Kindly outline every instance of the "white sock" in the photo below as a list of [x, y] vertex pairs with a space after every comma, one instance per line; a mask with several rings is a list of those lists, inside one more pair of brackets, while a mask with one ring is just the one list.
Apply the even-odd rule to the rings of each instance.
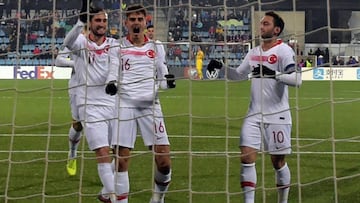
[[170, 181], [171, 181], [171, 169], [168, 174], [163, 174], [156, 169], [155, 174], [154, 186], [154, 190], [152, 198], [153, 203], [154, 202], [163, 202], [164, 200], [165, 194], [168, 190]]
[[117, 198], [117, 199], [116, 203], [128, 203], [128, 196], [130, 187], [129, 180], [128, 171], [124, 171], [126, 172], [115, 172], [115, 187]]
[[288, 201], [288, 196], [290, 188], [290, 183], [291, 177], [290, 170], [286, 162], [285, 165], [281, 168], [275, 171], [276, 181], [276, 182], [278, 189], [278, 203], [287, 203]]
[[247, 203], [254, 203], [255, 199], [255, 191], [257, 179], [255, 164], [256, 163], [253, 163], [249, 164], [241, 164], [241, 186], [244, 193], [244, 202]]
[[69, 150], [70, 148], [69, 158], [75, 158], [77, 155], [77, 150], [81, 136], [81, 131], [79, 131], [79, 132], [74, 129], [72, 125], [69, 130], [69, 136], [68, 134], [69, 140]]
[[102, 193], [106, 194], [115, 193], [114, 174], [112, 169], [111, 168], [111, 164], [109, 163], [98, 163], [98, 174], [102, 183], [104, 187], [102, 190]]
[[116, 172], [115, 171], [116, 169], [115, 166], [115, 158], [113, 158], [111, 164], [112, 171]]

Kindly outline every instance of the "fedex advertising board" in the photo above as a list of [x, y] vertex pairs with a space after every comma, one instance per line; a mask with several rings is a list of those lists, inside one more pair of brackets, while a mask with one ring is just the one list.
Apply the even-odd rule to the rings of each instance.
[[45, 79], [68, 79], [70, 78], [72, 69], [70, 68], [65, 68], [61, 67], [61, 68], [53, 66], [2, 66], [4, 67], [0, 67], [0, 79], [40, 79], [38, 80]]

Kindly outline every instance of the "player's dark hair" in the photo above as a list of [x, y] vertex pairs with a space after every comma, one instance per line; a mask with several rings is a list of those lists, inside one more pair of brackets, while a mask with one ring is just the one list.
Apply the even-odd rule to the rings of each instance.
[[126, 17], [127, 17], [132, 13], [140, 13], [144, 15], [145, 17], [147, 14], [146, 10], [142, 5], [138, 4], [137, 5], [133, 5], [128, 7], [126, 11]]
[[103, 2], [98, 0], [94, 0], [92, 1], [91, 2], [89, 8], [89, 12], [90, 14], [89, 19], [91, 22], [92, 18], [96, 15], [95, 14], [102, 12], [105, 12], [106, 13]]
[[154, 25], [151, 24], [147, 26], [147, 29], [154, 28]]
[[264, 15], [273, 17], [274, 25], [275, 27], [279, 27], [280, 28], [280, 32], [278, 33], [278, 37], [281, 34], [284, 28], [285, 24], [282, 18], [276, 13], [272, 11], [268, 12], [264, 13], [266, 14]]

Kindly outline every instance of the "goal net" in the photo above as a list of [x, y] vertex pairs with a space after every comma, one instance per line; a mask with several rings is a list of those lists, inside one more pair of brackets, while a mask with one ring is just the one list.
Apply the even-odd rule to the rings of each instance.
[[[359, 1], [309, 1], [281, 0], [275, 1], [259, 0], [102, 0], [108, 14], [108, 36], [119, 38], [127, 34], [123, 24], [123, 10], [131, 4], [139, 3], [145, 6], [149, 14], [146, 20], [155, 27], [155, 37], [166, 47], [168, 71], [176, 76], [177, 88], [159, 93], [171, 145], [172, 171], [172, 181], [166, 196], [166, 202], [175, 203], [224, 203], [243, 202], [243, 192], [240, 185], [240, 160], [239, 139], [241, 125], [245, 118], [250, 100], [250, 81], [230, 81], [226, 76], [227, 68], [235, 68], [240, 65], [248, 51], [259, 44], [260, 21], [265, 11], [275, 11], [285, 20], [285, 28], [280, 38], [295, 50], [297, 64], [301, 67], [303, 83], [300, 88], [289, 87], [290, 106], [293, 119], [292, 130], [292, 154], [286, 157], [291, 173], [291, 182], [289, 202], [356, 202], [360, 200], [358, 189], [360, 185], [360, 132], [358, 117], [360, 111], [359, 86], [360, 34]], [[68, 158], [68, 133], [71, 121], [68, 91], [68, 81], [72, 69], [56, 67], [54, 61], [66, 35], [77, 21], [81, 2], [72, 0], [0, 0], [0, 107], [0, 202], [8, 203], [59, 202], [95, 202], [98, 194], [102, 187], [98, 175], [94, 153], [88, 148], [85, 136], [81, 139], [77, 157], [77, 175], [68, 176], [65, 168]], [[140, 136], [133, 150], [129, 169], [130, 183], [129, 203], [149, 202], [153, 188], [154, 154], [145, 147]], [[276, 202], [277, 198], [274, 171], [268, 154], [259, 152], [256, 163], [257, 175], [256, 202]], [[206, 73], [206, 66], [213, 59], [221, 61], [227, 66], [215, 74]], [[196, 57], [199, 46], [204, 53], [201, 80], [196, 69]]]

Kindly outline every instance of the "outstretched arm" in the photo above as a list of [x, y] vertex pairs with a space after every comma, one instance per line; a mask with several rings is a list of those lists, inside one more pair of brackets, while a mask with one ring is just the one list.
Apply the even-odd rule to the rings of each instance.
[[[301, 71], [296, 70], [288, 73], [284, 73], [276, 72], [276, 80], [279, 80], [277, 81], [282, 82], [290, 86], [300, 87], [302, 83]], [[291, 69], [296, 69], [295, 66], [295, 64], [293, 64], [292, 67], [287, 67]]]
[[[226, 69], [226, 78], [230, 80], [245, 80], [249, 79], [248, 75], [249, 71], [249, 67], [246, 64], [248, 63], [242, 63], [237, 69], [228, 67]], [[224, 63], [217, 60], [212, 59], [209, 63], [207, 67], [207, 71], [210, 73], [212, 73], [214, 71], [218, 71], [224, 67]]]

